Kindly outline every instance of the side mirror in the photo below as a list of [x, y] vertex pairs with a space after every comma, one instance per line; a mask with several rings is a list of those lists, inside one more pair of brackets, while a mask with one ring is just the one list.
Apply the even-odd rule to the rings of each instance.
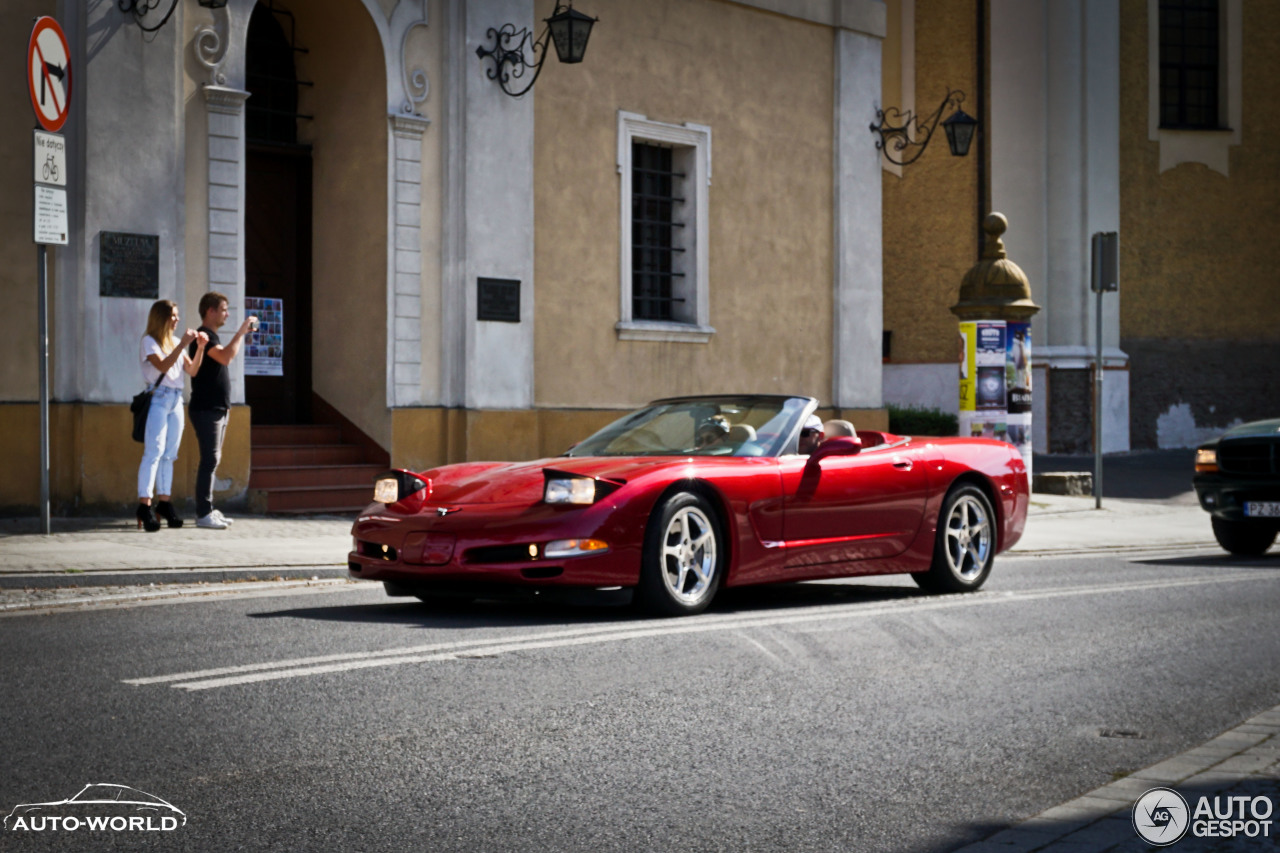
[[822, 442], [810, 455], [810, 460], [815, 462], [830, 456], [841, 456], [858, 454], [862, 448], [861, 441], [856, 436], [852, 437], [841, 436], [828, 439]]

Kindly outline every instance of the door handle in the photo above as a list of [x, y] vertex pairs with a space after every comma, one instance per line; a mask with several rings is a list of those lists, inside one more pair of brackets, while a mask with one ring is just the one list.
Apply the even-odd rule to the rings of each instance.
[[910, 471], [913, 467], [912, 461], [908, 459], [895, 459], [891, 465], [896, 469], [904, 471]]

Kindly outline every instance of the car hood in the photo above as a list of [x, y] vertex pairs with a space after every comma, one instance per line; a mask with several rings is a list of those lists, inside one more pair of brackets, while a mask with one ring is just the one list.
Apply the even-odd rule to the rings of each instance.
[[1242, 424], [1230, 429], [1223, 434], [1219, 439], [1230, 439], [1250, 437], [1274, 437], [1280, 434], [1280, 419], [1271, 419]]
[[623, 483], [666, 468], [683, 470], [700, 467], [711, 462], [720, 463], [736, 461], [731, 457], [670, 457], [557, 457], [517, 463], [465, 463], [438, 468], [421, 474], [431, 481], [431, 493], [428, 502], [434, 505], [459, 504], [537, 503], [542, 499], [547, 468], [559, 472]]

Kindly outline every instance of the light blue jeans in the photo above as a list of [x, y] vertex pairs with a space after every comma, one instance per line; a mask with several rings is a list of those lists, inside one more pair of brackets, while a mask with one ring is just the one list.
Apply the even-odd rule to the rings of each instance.
[[181, 389], [160, 386], [153, 394], [147, 420], [143, 448], [143, 454], [138, 473], [138, 498], [151, 498], [156, 494], [168, 496], [172, 494], [172, 484], [174, 463], [177, 457], [184, 426], [182, 395]]

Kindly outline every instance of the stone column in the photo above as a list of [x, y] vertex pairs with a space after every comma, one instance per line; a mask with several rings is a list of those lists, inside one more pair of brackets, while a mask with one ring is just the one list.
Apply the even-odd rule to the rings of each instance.
[[[226, 295], [231, 313], [225, 329], [236, 329], [242, 320], [245, 268], [244, 228], [245, 186], [244, 106], [249, 92], [220, 85], [205, 85], [203, 89], [208, 115], [208, 277], [206, 291], [217, 291]], [[231, 362], [232, 402], [244, 402], [243, 358]]]

